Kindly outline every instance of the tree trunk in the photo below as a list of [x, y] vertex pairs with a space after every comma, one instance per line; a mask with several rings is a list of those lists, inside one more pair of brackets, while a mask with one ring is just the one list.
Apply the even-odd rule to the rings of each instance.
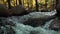
[[29, 0], [27, 0], [28, 7], [29, 9]]
[[37, 0], [35, 0], [36, 4], [36, 11], [38, 11], [38, 4]]
[[48, 0], [45, 0], [45, 10], [47, 10], [47, 4]]
[[22, 1], [20, 0], [19, 1], [19, 5], [22, 5]]
[[12, 0], [7, 0], [9, 9], [11, 9], [11, 6], [10, 1]]
[[60, 0], [56, 0], [56, 6], [59, 2], [58, 1]]
[[16, 6], [17, 4], [17, 0], [16, 1]]

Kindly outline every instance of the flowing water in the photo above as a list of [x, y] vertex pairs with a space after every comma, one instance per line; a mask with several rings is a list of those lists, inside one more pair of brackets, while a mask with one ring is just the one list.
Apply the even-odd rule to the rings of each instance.
[[43, 28], [48, 29], [49, 29], [50, 24], [51, 26], [52, 21], [54, 21], [54, 19], [50, 19], [52, 20], [47, 21], [45, 25], [44, 24]]
[[[16, 27], [13, 27], [16, 32], [16, 34], [60, 34], [60, 32], [59, 31], [49, 30], [49, 28], [48, 28], [52, 20], [53, 21], [53, 19], [49, 21], [48, 21], [48, 23], [46, 22], [46, 24], [43, 27], [35, 27], [35, 28], [30, 26], [31, 26], [25, 25], [17, 21], [17, 19], [14, 20], [12, 19], [13, 20], [9, 19], [11, 21], [13, 22], [16, 23]], [[16, 21], [17, 21], [17, 22]], [[18, 23], [17, 22], [18, 22]]]
[[[32, 27], [33, 26], [25, 25], [23, 23], [28, 20], [29, 18], [43, 18], [45, 16], [48, 17], [48, 18], [51, 17], [50, 15], [49, 17], [47, 15], [44, 15], [43, 14], [41, 15], [40, 13], [38, 14], [37, 13], [32, 13], [28, 15], [24, 15], [24, 16], [12, 16], [12, 17], [8, 17], [8, 18], [6, 18], [6, 19], [8, 22], [13, 22], [15, 25], [14, 27], [13, 26], [12, 27], [16, 33], [16, 34], [60, 34], [60, 31], [54, 31], [54, 30], [51, 30], [49, 29], [50, 24], [52, 23], [53, 20], [55, 19], [52, 19], [46, 22], [46, 24], [42, 27], [40, 26], [39, 27]], [[43, 16], [42, 15], [43, 15]]]

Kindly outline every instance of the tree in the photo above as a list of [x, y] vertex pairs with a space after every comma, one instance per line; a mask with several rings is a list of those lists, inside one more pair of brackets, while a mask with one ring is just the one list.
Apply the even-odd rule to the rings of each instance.
[[19, 1], [19, 5], [22, 5], [22, 1], [20, 0]]
[[7, 0], [9, 9], [11, 8], [11, 3], [10, 5], [11, 0]]
[[38, 2], [39, 1], [35, 0], [36, 4], [36, 11], [38, 11]]
[[45, 0], [45, 9], [47, 9], [47, 4], [48, 0]]
[[56, 0], [56, 6], [59, 2], [58, 1], [60, 0]]
[[17, 4], [17, 0], [16, 1], [16, 6]]

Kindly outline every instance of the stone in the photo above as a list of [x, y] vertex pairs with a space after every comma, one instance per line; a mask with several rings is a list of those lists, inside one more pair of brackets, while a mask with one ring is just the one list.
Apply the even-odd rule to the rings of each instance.
[[0, 16], [8, 16], [9, 14], [8, 10], [5, 5], [1, 4], [0, 5]]
[[58, 3], [56, 7], [57, 13], [56, 17], [57, 16], [60, 17], [60, 3]]
[[22, 24], [33, 26], [32, 27], [44, 26], [42, 25], [44, 25], [47, 20], [48, 22], [48, 19], [40, 18], [31, 18], [29, 19]]
[[53, 30], [58, 31], [60, 30], [60, 19], [55, 19], [51, 24], [49, 28]]
[[10, 15], [22, 15], [26, 14], [26, 11], [24, 7], [25, 6], [19, 5], [15, 6], [14, 8], [10, 9], [9, 8]]

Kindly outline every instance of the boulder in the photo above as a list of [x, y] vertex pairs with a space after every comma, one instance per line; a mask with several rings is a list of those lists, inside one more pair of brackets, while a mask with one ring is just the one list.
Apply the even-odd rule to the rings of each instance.
[[51, 29], [56, 31], [60, 30], [60, 19], [56, 19], [51, 23], [50, 28]]
[[58, 3], [56, 7], [57, 12], [57, 16], [60, 17], [60, 3]]
[[24, 6], [20, 5], [18, 5], [13, 8], [9, 10], [11, 16], [12, 15], [22, 15], [26, 14], [26, 10], [25, 10]]
[[8, 16], [9, 14], [8, 10], [5, 5], [1, 4], [0, 5], [0, 16]]
[[38, 18], [31, 18], [29, 19], [22, 24], [33, 26], [32, 27], [44, 26], [42, 25], [46, 24], [44, 23], [50, 19]]
[[[35, 27], [42, 26], [46, 23], [45, 22], [50, 20], [51, 19], [55, 18], [55, 16], [53, 16], [57, 13], [54, 11], [50, 12], [34, 12], [30, 13], [27, 15], [23, 16], [23, 18], [19, 18], [24, 20], [21, 20], [25, 23], [22, 24], [29, 25]], [[28, 19], [28, 17], [29, 17], [29, 18]], [[26, 19], [27, 19], [27, 20], [26, 21]]]

